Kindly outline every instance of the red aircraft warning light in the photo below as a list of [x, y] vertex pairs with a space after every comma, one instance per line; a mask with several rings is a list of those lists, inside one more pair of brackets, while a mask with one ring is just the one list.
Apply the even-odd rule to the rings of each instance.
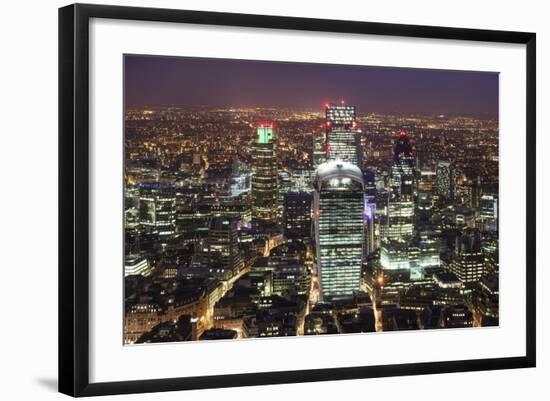
[[399, 134], [400, 138], [401, 137], [407, 136], [407, 132], [403, 130], [401, 130]]

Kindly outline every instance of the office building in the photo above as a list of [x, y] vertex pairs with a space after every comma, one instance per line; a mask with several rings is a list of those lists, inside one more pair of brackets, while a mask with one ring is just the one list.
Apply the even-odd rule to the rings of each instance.
[[355, 106], [341, 105], [326, 105], [325, 110], [326, 138], [326, 150], [327, 160], [342, 160], [353, 164], [361, 168], [362, 164], [361, 130], [357, 129]]
[[153, 182], [143, 183], [139, 185], [139, 209], [140, 223], [143, 228], [152, 233], [158, 234], [160, 238], [169, 238], [175, 234], [176, 211], [176, 203], [175, 186], [173, 183]]
[[364, 232], [364, 188], [363, 177], [360, 169], [351, 163], [340, 161], [330, 161], [318, 167], [315, 184], [314, 201], [314, 210], [317, 264], [319, 270], [320, 290], [322, 300], [327, 301], [352, 298], [355, 292], [359, 290], [363, 254]]
[[136, 275], [148, 276], [151, 274], [152, 270], [151, 266], [146, 258], [140, 255], [128, 254], [125, 259], [125, 264], [124, 268], [125, 276]]
[[312, 211], [312, 202], [313, 198], [312, 194], [305, 192], [287, 192], [284, 197], [284, 203], [283, 226], [285, 237], [289, 239], [297, 239], [308, 240], [311, 236], [312, 221], [311, 217]]
[[481, 243], [480, 231], [473, 229], [465, 229], [457, 238], [455, 252], [452, 262], [449, 269], [463, 282], [468, 289], [471, 289], [481, 278], [485, 273], [485, 266]]
[[277, 163], [275, 151], [275, 146], [274, 129], [272, 124], [260, 124], [257, 128], [257, 133], [253, 149], [253, 171], [251, 188], [252, 198], [252, 223], [257, 226], [270, 225], [275, 224], [277, 220]]
[[436, 169], [436, 192], [442, 202], [449, 202], [453, 200], [455, 191], [455, 182], [454, 173], [450, 162], [446, 161], [438, 161]]
[[481, 196], [480, 203], [480, 210], [481, 228], [483, 231], [492, 232], [498, 231], [498, 196], [493, 194], [485, 194]]
[[238, 246], [238, 219], [226, 217], [214, 217], [210, 222], [208, 233], [208, 252], [212, 265], [230, 271], [235, 274], [242, 270], [244, 264], [242, 254]]

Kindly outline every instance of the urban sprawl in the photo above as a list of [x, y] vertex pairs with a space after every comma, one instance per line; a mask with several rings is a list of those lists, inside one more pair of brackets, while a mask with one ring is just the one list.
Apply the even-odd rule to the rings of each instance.
[[498, 325], [499, 302], [498, 217], [498, 120], [455, 116], [363, 113], [342, 100], [310, 111], [263, 108], [156, 107], [127, 109], [125, 117], [125, 269], [125, 344], [144, 343], [493, 326]]

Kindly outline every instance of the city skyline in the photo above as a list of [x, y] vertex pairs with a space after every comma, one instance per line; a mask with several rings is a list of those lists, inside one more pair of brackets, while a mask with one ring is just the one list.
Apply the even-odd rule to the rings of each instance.
[[316, 110], [327, 101], [336, 100], [355, 105], [364, 112], [422, 114], [439, 114], [498, 118], [498, 86], [499, 74], [495, 72], [461, 71], [334, 64], [276, 62], [268, 61], [125, 55], [125, 101], [127, 106], [140, 107], [144, 106], [233, 107], [291, 108], [298, 110]]
[[[125, 237], [124, 344], [419, 330], [490, 327], [499, 325], [499, 119], [442, 115], [435, 110], [423, 116], [410, 111], [399, 114], [374, 112], [333, 94], [312, 112], [293, 108], [291, 98], [316, 99], [319, 95], [312, 89], [297, 94], [282, 84], [277, 92], [259, 91], [265, 96], [287, 91], [285, 107], [206, 106], [202, 107], [134, 106], [126, 103], [124, 131], [124, 233]], [[180, 90], [179, 70], [163, 77], [173, 83], [170, 93]], [[322, 88], [326, 75], [316, 75], [321, 65], [305, 64]], [[144, 89], [127, 74], [126, 88]], [[433, 88], [441, 85], [439, 72], [431, 72]], [[217, 98], [206, 85], [202, 94], [215, 103]], [[447, 86], [459, 98], [464, 102], [466, 92]], [[334, 83], [343, 92], [349, 83], [344, 78]], [[162, 73], [154, 68], [143, 72], [156, 78]], [[452, 82], [463, 82], [463, 73], [444, 72], [459, 77]], [[180, 63], [194, 65], [195, 59], [180, 59]], [[499, 99], [497, 87], [487, 97]], [[240, 65], [242, 73], [254, 64]], [[196, 75], [215, 73], [206, 69]], [[279, 72], [280, 62], [271, 66]], [[417, 90], [409, 95], [422, 96]]]

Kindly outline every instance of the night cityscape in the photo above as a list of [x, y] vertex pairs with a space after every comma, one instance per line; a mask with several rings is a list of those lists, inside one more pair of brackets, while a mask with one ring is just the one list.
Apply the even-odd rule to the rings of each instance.
[[498, 73], [485, 73], [211, 59], [125, 56], [124, 276], [125, 284], [124, 344], [416, 330], [489, 327], [499, 325], [499, 255], [498, 218], [499, 166]]

